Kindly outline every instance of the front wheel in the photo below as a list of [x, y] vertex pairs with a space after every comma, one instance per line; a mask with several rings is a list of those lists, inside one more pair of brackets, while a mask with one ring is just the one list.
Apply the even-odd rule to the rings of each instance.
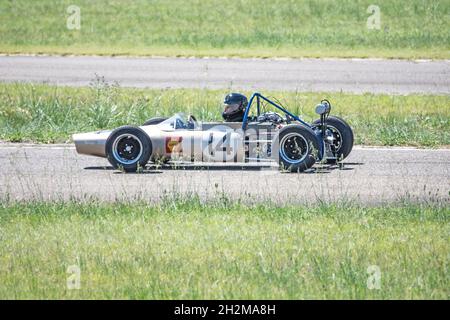
[[[327, 119], [327, 128], [328, 132], [332, 138], [330, 141], [325, 141], [325, 145], [330, 148], [333, 148], [335, 155], [337, 159], [327, 159], [327, 163], [333, 164], [346, 158], [350, 153], [352, 149], [354, 141], [354, 137], [353, 132], [351, 128], [346, 121], [341, 118], [334, 116], [329, 116]], [[320, 119], [318, 119], [313, 122], [314, 126], [320, 127]]]
[[312, 167], [319, 151], [319, 142], [313, 131], [309, 128], [299, 125], [288, 125], [281, 129], [273, 145], [278, 148], [274, 154], [278, 156], [278, 161], [281, 168], [293, 172], [302, 172]]
[[152, 144], [150, 138], [144, 131], [139, 128], [130, 126], [123, 126], [114, 130], [108, 138], [105, 147], [105, 152], [108, 160], [115, 169], [122, 169], [126, 172], [136, 172], [145, 167], [152, 153]]

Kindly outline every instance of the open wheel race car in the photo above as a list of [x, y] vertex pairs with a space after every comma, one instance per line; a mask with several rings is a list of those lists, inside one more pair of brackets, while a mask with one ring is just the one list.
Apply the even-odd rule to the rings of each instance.
[[[141, 171], [149, 162], [167, 162], [171, 160], [195, 162], [237, 162], [248, 163], [277, 162], [281, 168], [293, 172], [302, 172], [312, 167], [315, 162], [335, 163], [347, 157], [352, 149], [354, 139], [352, 129], [343, 119], [330, 115], [331, 103], [324, 99], [315, 109], [320, 118], [309, 124], [287, 110], [283, 106], [258, 93], [254, 93], [248, 102], [244, 95], [236, 94], [244, 98], [242, 104], [242, 121], [232, 122], [198, 122], [192, 115], [186, 120], [182, 114], [177, 114], [169, 118], [152, 118], [141, 126], [123, 126], [113, 130], [104, 130], [86, 133], [74, 134], [73, 139], [78, 153], [97, 156], [106, 157], [114, 168], [129, 172]], [[281, 113], [261, 111], [267, 106], [271, 106]], [[256, 104], [256, 115], [252, 116], [249, 111]]]

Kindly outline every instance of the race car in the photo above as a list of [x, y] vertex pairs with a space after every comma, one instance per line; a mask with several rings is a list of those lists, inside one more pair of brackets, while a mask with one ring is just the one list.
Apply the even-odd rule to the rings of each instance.
[[[341, 118], [330, 116], [331, 104], [328, 100], [322, 100], [316, 107], [316, 112], [321, 117], [312, 123], [306, 122], [286, 109], [280, 104], [259, 93], [254, 93], [249, 100], [242, 94], [232, 93], [225, 98], [223, 115], [225, 122], [198, 122], [192, 114], [187, 119], [181, 112], [168, 118], [160, 117], [150, 119], [141, 126], [122, 126], [113, 130], [102, 130], [94, 132], [74, 134], [73, 139], [78, 153], [102, 157], [106, 157], [114, 168], [127, 172], [142, 171], [149, 162], [185, 161], [192, 162], [233, 162], [252, 163], [275, 162], [284, 170], [292, 172], [302, 172], [310, 168], [317, 162], [335, 163], [347, 157], [352, 149], [354, 138], [351, 127]], [[279, 112], [267, 111], [267, 107], [272, 107]], [[256, 104], [256, 112], [250, 108]]]

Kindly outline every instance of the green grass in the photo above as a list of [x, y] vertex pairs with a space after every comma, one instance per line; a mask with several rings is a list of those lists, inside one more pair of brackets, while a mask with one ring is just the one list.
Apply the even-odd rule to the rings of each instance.
[[[0, 139], [17, 142], [28, 141], [48, 143], [53, 142], [69, 142], [71, 133], [90, 131], [106, 128], [114, 128], [124, 124], [141, 124], [150, 117], [161, 115], [169, 116], [177, 112], [191, 113], [204, 121], [221, 119], [221, 105], [227, 90], [209, 90], [193, 89], [159, 90], [122, 88], [99, 81], [89, 87], [77, 88], [42, 85], [0, 84]], [[419, 95], [396, 96], [365, 94], [361, 95], [337, 93], [264, 92], [264, 94], [278, 98], [288, 109], [310, 121], [317, 118], [314, 112], [314, 106], [323, 98], [328, 98], [334, 106], [332, 113], [341, 116], [347, 120], [354, 129], [357, 144], [371, 145], [436, 147], [450, 145], [450, 97]]]
[[[426, 207], [407, 205], [368, 208], [350, 205], [303, 207], [276, 207], [272, 205], [246, 206], [224, 202], [203, 204], [195, 200], [167, 201], [157, 207], [144, 204], [56, 203], [0, 203], [0, 299], [55, 299], [90, 298], [173, 299], [348, 299], [448, 299], [450, 294], [449, 252], [450, 212], [448, 207]], [[77, 265], [81, 271], [81, 289], [71, 290], [66, 288], [67, 267]], [[368, 277], [367, 268], [372, 265], [379, 266], [381, 273], [380, 290], [367, 288]]]
[[[300, 57], [347, 57], [450, 58], [450, 0], [379, 0], [375, 3], [371, 0], [309, 0], [301, 1], [289, 0], [249, 0], [245, 1], [225, 0], [148, 0], [127, 1], [49, 0], [35, 1], [0, 1], [0, 53], [35, 53], [133, 55], [198, 56], [247, 56], [270, 57], [277, 56]], [[67, 6], [77, 4], [81, 10], [81, 30], [68, 30], [66, 26]], [[370, 4], [378, 4], [381, 12], [381, 30], [368, 30], [365, 24], [369, 15], [366, 11]]]

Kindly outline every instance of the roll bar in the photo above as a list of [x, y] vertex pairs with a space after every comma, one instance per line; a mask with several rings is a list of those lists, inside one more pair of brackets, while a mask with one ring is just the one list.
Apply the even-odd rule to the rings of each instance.
[[255, 100], [256, 97], [257, 110], [257, 114], [259, 117], [260, 113], [260, 109], [261, 99], [265, 101], [281, 111], [285, 114], [289, 115], [290, 117], [306, 126], [311, 128], [311, 125], [307, 123], [281, 106], [264, 96], [257, 92], [256, 92], [252, 94], [252, 95], [245, 110], [242, 126], [242, 130], [246, 130], [248, 123], [248, 115], [254, 100]]

